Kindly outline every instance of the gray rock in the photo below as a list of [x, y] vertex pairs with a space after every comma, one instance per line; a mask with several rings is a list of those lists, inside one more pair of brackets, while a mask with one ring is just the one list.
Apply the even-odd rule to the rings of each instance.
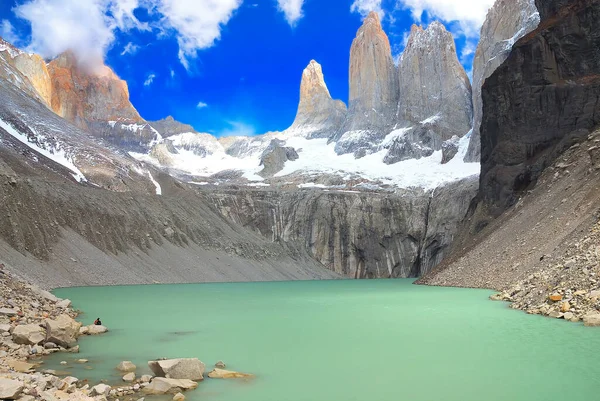
[[37, 324], [28, 324], [26, 325], [19, 325], [15, 327], [12, 333], [12, 337], [14, 342], [18, 344], [27, 345], [36, 345], [42, 343], [46, 338], [46, 331]]
[[96, 335], [106, 333], [108, 330], [108, 328], [102, 325], [89, 325], [88, 327], [87, 325], [87, 330], [86, 334], [91, 335]]
[[136, 377], [135, 373], [133, 372], [129, 372], [131, 373], [128, 373], [122, 377], [122, 380], [126, 382], [131, 382], [135, 381]]
[[68, 315], [64, 314], [57, 317], [55, 320], [51, 319], [46, 319], [46, 333], [47, 335], [46, 342], [51, 342], [66, 348], [73, 347], [76, 343], [81, 323], [77, 322]]
[[449, 140], [445, 141], [442, 145], [442, 164], [446, 164], [455, 157], [458, 151], [458, 145], [459, 139], [456, 135]]
[[159, 377], [155, 377], [152, 381], [148, 386], [144, 387], [142, 391], [146, 394], [151, 395], [155, 395], [166, 394], [170, 393], [174, 394], [182, 391], [195, 389], [198, 385], [198, 383], [194, 381], [186, 379], [174, 379]]
[[123, 361], [119, 363], [119, 365], [115, 368], [119, 371], [124, 372], [134, 372], [137, 368], [135, 364], [134, 364], [130, 361]]
[[18, 314], [18, 311], [14, 309], [6, 308], [0, 308], [0, 315], [6, 316], [10, 317], [15, 316]]
[[465, 157], [465, 162], [479, 162], [481, 153], [481, 142], [480, 131], [483, 111], [482, 106], [482, 86], [484, 82], [506, 59], [517, 40], [533, 30], [538, 26], [540, 19], [534, 0], [517, 0], [509, 1], [496, 1], [494, 5], [489, 11], [481, 30], [480, 39], [473, 62], [473, 129], [467, 153]]
[[295, 149], [290, 147], [284, 147], [282, 141], [274, 139], [265, 150], [262, 155], [260, 165], [265, 167], [263, 169], [259, 174], [263, 177], [272, 177], [278, 172], [282, 170], [286, 162], [297, 160], [299, 156]]
[[149, 360], [148, 365], [156, 377], [162, 377], [174, 379], [202, 380], [205, 369], [205, 365], [198, 358], [180, 358], [177, 359], [150, 361]]
[[72, 302], [68, 299], [65, 299], [58, 302], [57, 302], [56, 306], [59, 308], [65, 309], [70, 307]]
[[472, 95], [470, 81], [462, 65], [458, 60], [454, 40], [451, 33], [440, 22], [432, 22], [426, 30], [413, 24], [407, 44], [399, 63], [399, 93], [398, 120], [408, 122], [412, 124], [422, 124], [427, 121], [435, 123], [435, 132], [442, 141], [450, 139], [454, 135], [461, 137], [468, 133], [471, 127], [472, 117]]
[[584, 325], [590, 327], [595, 327], [600, 326], [600, 313], [596, 312], [595, 313], [591, 313], [584, 316], [583, 319]]
[[4, 378], [0, 378], [0, 399], [9, 399], [13, 400], [19, 397], [24, 388], [23, 382], [17, 380], [13, 380]]
[[109, 385], [103, 384], [99, 384], [91, 388], [91, 396], [100, 395], [108, 396], [109, 392], [110, 392], [111, 388]]
[[226, 364], [222, 361], [218, 361], [214, 366], [217, 368], [224, 369], [226, 368]]

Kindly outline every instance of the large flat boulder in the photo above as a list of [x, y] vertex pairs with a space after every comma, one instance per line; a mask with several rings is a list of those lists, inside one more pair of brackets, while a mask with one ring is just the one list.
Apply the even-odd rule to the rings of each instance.
[[172, 379], [161, 377], [155, 377], [148, 386], [144, 387], [143, 392], [148, 395], [175, 394], [187, 390], [191, 390], [197, 388], [198, 383], [194, 381], [186, 379]]
[[102, 325], [91, 325], [87, 326], [87, 331], [86, 329], [85, 334], [92, 335], [102, 334], [107, 332], [108, 331], [107, 327], [106, 327]]
[[228, 379], [249, 378], [253, 378], [255, 375], [250, 374], [233, 371], [217, 368], [208, 373], [208, 378], [221, 379]]
[[55, 320], [51, 319], [46, 319], [46, 331], [47, 335], [46, 342], [51, 342], [67, 348], [74, 346], [77, 340], [81, 323], [77, 322], [69, 316], [64, 314], [57, 317]]
[[156, 377], [161, 377], [175, 379], [203, 380], [203, 376], [205, 369], [205, 364], [196, 358], [181, 358], [177, 359], [161, 360], [153, 361], [149, 361], [148, 365]]
[[14, 342], [18, 344], [25, 345], [36, 345], [42, 343], [46, 338], [46, 332], [43, 328], [36, 324], [29, 324], [25, 325], [20, 325], [15, 327], [12, 333], [12, 337]]
[[24, 385], [21, 381], [8, 379], [4, 378], [0, 378], [0, 399], [8, 399], [13, 400], [18, 398], [24, 387]]
[[583, 318], [584, 325], [590, 327], [596, 327], [600, 326], [600, 313], [592, 313], [585, 315]]

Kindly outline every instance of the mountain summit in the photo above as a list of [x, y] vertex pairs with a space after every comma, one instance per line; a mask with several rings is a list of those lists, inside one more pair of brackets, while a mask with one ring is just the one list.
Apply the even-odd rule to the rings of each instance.
[[310, 131], [310, 137], [330, 136], [332, 130], [337, 129], [343, 122], [347, 112], [346, 105], [341, 101], [332, 99], [324, 79], [321, 65], [312, 59], [309, 64], [303, 71], [300, 89], [300, 99], [296, 117], [292, 125], [291, 130], [303, 130]]

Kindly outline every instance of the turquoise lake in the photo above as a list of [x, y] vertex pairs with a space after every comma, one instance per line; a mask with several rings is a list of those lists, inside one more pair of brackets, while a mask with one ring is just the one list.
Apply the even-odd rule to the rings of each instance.
[[[59, 297], [72, 299], [74, 307], [85, 312], [79, 319], [89, 325], [99, 316], [110, 331], [107, 335], [80, 338], [81, 353], [55, 355], [45, 361], [45, 367], [64, 371], [95, 384], [103, 379], [120, 384], [120, 377], [113, 368], [122, 360], [132, 360], [138, 367], [138, 375], [148, 373], [147, 361], [155, 358], [198, 357], [210, 368], [216, 361], [223, 360], [229, 369], [256, 374], [255, 380], [245, 381], [205, 379], [195, 391], [185, 393], [189, 401], [367, 401], [592, 401], [600, 398], [600, 329], [530, 315], [509, 309], [508, 304], [489, 301], [490, 291], [416, 286], [409, 280], [343, 281], [169, 285], [77, 288], [55, 290]], [[90, 359], [86, 365], [75, 363], [79, 358]], [[63, 360], [69, 362], [66, 367], [59, 364]]]

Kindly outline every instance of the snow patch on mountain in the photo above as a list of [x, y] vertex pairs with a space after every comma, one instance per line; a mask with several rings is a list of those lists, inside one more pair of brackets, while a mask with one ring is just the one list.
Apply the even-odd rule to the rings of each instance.
[[28, 136], [16, 130], [13, 126], [1, 119], [0, 120], [0, 128], [3, 129], [16, 139], [38, 153], [51, 160], [65, 167], [70, 170], [73, 177], [79, 182], [87, 182], [86, 178], [80, 170], [75, 165], [71, 159], [61, 147], [59, 144], [52, 145], [46, 141], [46, 138], [42, 135], [38, 134], [32, 127], [29, 127], [34, 136], [35, 142], [32, 142]]

